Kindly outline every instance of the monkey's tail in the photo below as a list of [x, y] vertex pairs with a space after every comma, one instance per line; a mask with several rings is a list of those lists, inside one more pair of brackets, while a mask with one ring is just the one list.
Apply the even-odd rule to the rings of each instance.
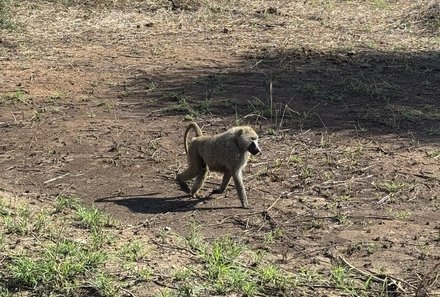
[[186, 129], [185, 133], [184, 134], [184, 142], [185, 152], [188, 153], [188, 135], [191, 129], [192, 129], [195, 131], [196, 137], [202, 136], [202, 131], [196, 122], [191, 122]]

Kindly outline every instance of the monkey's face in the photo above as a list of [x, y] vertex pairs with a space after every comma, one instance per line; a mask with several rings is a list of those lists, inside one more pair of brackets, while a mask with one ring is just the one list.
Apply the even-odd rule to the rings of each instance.
[[242, 126], [240, 127], [236, 127], [236, 133], [236, 137], [237, 143], [239, 147], [242, 152], [248, 152], [252, 154], [252, 155], [256, 155], [262, 151], [258, 145], [258, 136], [257, 134], [251, 127], [247, 126]]
[[258, 145], [258, 139], [254, 139], [250, 145], [249, 145], [247, 150], [253, 155], [255, 155], [261, 152], [261, 150]]

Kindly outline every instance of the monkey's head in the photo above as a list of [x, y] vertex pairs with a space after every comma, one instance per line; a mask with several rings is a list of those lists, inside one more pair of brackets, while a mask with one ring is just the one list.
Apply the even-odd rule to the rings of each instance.
[[251, 127], [245, 126], [242, 127], [238, 127], [238, 129], [236, 133], [237, 137], [237, 141], [238, 145], [242, 151], [246, 151], [252, 154], [253, 155], [255, 155], [261, 152], [261, 150], [258, 144], [258, 135]]

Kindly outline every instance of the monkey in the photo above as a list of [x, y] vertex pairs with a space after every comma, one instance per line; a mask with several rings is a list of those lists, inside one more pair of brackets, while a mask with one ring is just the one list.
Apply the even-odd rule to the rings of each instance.
[[[199, 126], [195, 122], [191, 122], [187, 127], [184, 134], [184, 145], [187, 156], [188, 167], [182, 172], [177, 174], [176, 180], [183, 191], [190, 193], [192, 197], [198, 197], [199, 190], [203, 185], [208, 174], [209, 170], [217, 172], [223, 173], [223, 178], [220, 186], [212, 191], [211, 194], [220, 194], [224, 192], [232, 177], [243, 208], [249, 208], [247, 197], [243, 182], [242, 172], [251, 154], [256, 155], [261, 152], [258, 142], [259, 137], [255, 131], [249, 126], [240, 126], [234, 127], [222, 133], [212, 136], [204, 136]], [[196, 135], [188, 146], [188, 135], [191, 130], [194, 130]], [[186, 181], [195, 178], [194, 182], [190, 190]]]

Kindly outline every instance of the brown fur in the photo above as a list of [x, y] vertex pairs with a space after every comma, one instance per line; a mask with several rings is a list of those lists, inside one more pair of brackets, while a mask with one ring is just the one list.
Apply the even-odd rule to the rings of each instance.
[[[177, 180], [182, 190], [189, 193], [194, 196], [197, 196], [199, 190], [203, 185], [209, 170], [224, 173], [222, 182], [219, 188], [215, 189], [211, 194], [216, 194], [223, 193], [232, 177], [243, 207], [248, 208], [249, 206], [243, 182], [242, 171], [248, 160], [251, 153], [256, 154], [260, 152], [258, 145], [258, 136], [254, 130], [248, 126], [242, 126], [234, 127], [220, 134], [212, 136], [203, 136], [200, 127], [195, 123], [190, 123], [187, 128], [184, 135], [184, 144], [188, 162], [188, 168], [177, 175]], [[188, 134], [192, 128], [196, 132], [196, 136], [188, 146]], [[196, 177], [193, 185], [190, 191], [186, 181]]]

